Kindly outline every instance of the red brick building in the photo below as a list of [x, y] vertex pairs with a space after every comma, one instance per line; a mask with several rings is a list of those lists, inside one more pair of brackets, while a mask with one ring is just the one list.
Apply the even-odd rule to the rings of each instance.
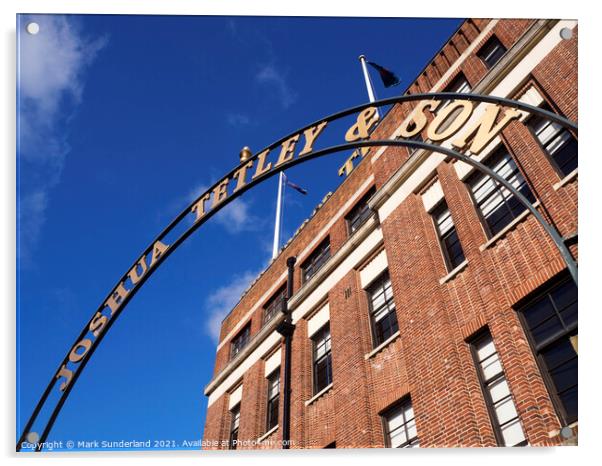
[[[288, 243], [223, 321], [213, 377], [204, 390], [209, 399], [203, 440], [217, 448], [231, 448], [237, 438], [236, 448], [281, 448], [283, 407], [284, 353], [283, 337], [274, 330], [283, 317], [278, 305], [286, 287], [288, 257], [295, 256], [294, 293], [288, 303], [295, 329], [292, 342], [291, 419], [291, 448], [354, 448], [396, 446], [444, 447], [514, 445], [543, 446], [577, 442], [577, 291], [556, 248], [534, 217], [512, 195], [464, 163], [422, 150], [372, 148]], [[494, 95], [523, 101], [577, 120], [577, 21], [469, 19], [454, 33], [408, 89], [408, 93], [450, 91]], [[577, 136], [563, 127], [526, 114], [512, 122], [476, 158], [503, 176], [534, 203], [547, 220], [559, 231], [577, 258]], [[387, 113], [370, 137], [378, 139], [394, 138], [418, 102], [398, 104]]]

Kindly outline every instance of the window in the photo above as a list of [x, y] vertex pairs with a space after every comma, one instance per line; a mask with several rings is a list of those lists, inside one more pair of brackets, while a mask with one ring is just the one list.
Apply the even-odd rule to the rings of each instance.
[[231, 416], [231, 423], [229, 441], [229, 449], [235, 450], [237, 447], [238, 436], [240, 417], [240, 404], [239, 404], [232, 408], [230, 412]]
[[[403, 138], [408, 141], [421, 142], [425, 142], [420, 131], [416, 134], [408, 138]], [[409, 156], [411, 156], [420, 149], [413, 147], [408, 147], [407, 150], [408, 150]], [[416, 128], [416, 124], [415, 122], [411, 122], [408, 126], [408, 131], [412, 131]]]
[[507, 50], [494, 34], [481, 48], [477, 54], [477, 55], [485, 64], [488, 69], [492, 68], [501, 58], [505, 54]]
[[577, 421], [578, 415], [578, 362], [576, 341], [578, 333], [578, 303], [577, 288], [571, 279], [566, 279], [541, 294], [519, 309], [521, 318], [529, 336], [536, 357], [552, 399], [561, 419], [567, 424]]
[[278, 425], [279, 407], [280, 383], [280, 369], [278, 368], [268, 377], [267, 410], [266, 432]]
[[[568, 175], [578, 167], [578, 142], [569, 131], [557, 123], [551, 121], [539, 116], [535, 115], [529, 119], [527, 124], [539, 141], [543, 149], [546, 153], [557, 170], [563, 177]], [[545, 104], [541, 109], [552, 111], [549, 105]]]
[[346, 217], [346, 220], [349, 234], [352, 234], [359, 229], [360, 226], [371, 216], [372, 212], [368, 205], [368, 202], [375, 192], [375, 188], [373, 186], [357, 203], [349, 213]]
[[231, 343], [231, 348], [230, 359], [234, 358], [237, 354], [241, 352], [243, 348], [247, 345], [250, 339], [250, 323], [248, 323], [234, 338]]
[[447, 269], [449, 271], [453, 270], [462, 263], [465, 259], [464, 253], [455, 228], [451, 214], [445, 200], [442, 200], [431, 213], [444, 257]]
[[[467, 182], [470, 186], [475, 203], [479, 209], [489, 236], [494, 236], [521, 214], [526, 208], [513, 194], [488, 175], [476, 171], [468, 178]], [[535, 199], [525, 180], [513, 159], [502, 144], [499, 149], [486, 160], [484, 164], [506, 180], [518, 191], [522, 194], [532, 203]]]
[[384, 412], [382, 416], [384, 426], [385, 440], [385, 445], [390, 448], [412, 448], [419, 447], [419, 441], [417, 433], [414, 414], [410, 397], [403, 400], [403, 401]]
[[367, 290], [369, 300], [370, 318], [373, 336], [373, 343], [375, 347], [381, 344], [398, 331], [398, 325], [393, 296], [391, 282], [388, 272], [384, 272]]
[[459, 73], [448, 85], [444, 90], [444, 92], [463, 93], [470, 93], [472, 89], [470, 85], [465, 77], [463, 73]]
[[315, 275], [318, 271], [326, 262], [330, 257], [330, 246], [329, 237], [327, 237], [311, 254], [301, 266], [303, 282], [305, 282]]
[[[464, 93], [470, 93], [472, 89], [465, 76], [460, 72], [450, 83], [449, 85], [444, 88], [443, 92]], [[456, 118], [462, 111], [462, 107], [454, 109], [440, 125], [438, 131], [442, 132], [449, 127]], [[452, 100], [446, 100], [440, 107], [436, 113], [440, 112], [452, 102]]]
[[[424, 142], [424, 140], [421, 133], [420, 132], [415, 135], [409, 138], [406, 139], [409, 141], [420, 142]], [[409, 152], [410, 157], [411, 156], [420, 149], [413, 147], [411, 148], [408, 148]]]
[[470, 345], [477, 370], [479, 380], [494, 430], [498, 444], [502, 446], [523, 446], [527, 443], [505, 375], [496, 349], [490, 333], [487, 331], [482, 333], [473, 340]]
[[263, 317], [262, 325], [265, 325], [275, 317], [282, 309], [282, 304], [284, 300], [286, 291], [286, 284], [274, 294], [267, 302], [264, 306]]
[[318, 393], [332, 383], [331, 341], [329, 324], [327, 324], [312, 337], [313, 347], [313, 374], [314, 394]]

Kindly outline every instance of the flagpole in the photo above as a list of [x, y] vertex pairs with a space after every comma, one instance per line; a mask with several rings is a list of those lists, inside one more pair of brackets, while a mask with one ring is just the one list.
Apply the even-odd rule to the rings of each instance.
[[[371, 103], [376, 100], [373, 86], [368, 70], [365, 55], [361, 54], [359, 58], [362, 68], [364, 78], [368, 94], [369, 100]], [[378, 108], [376, 113], [380, 116]]]
[[280, 246], [280, 234], [282, 215], [283, 188], [284, 180], [284, 174], [282, 171], [279, 173], [278, 184], [278, 189], [276, 211], [273, 246], [272, 259], [273, 260], [276, 258], [278, 254]]

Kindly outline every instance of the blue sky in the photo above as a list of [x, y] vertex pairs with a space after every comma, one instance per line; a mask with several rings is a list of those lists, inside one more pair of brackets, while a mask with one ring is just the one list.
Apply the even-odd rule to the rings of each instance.
[[[378, 98], [401, 93], [460, 23], [457, 19], [390, 19], [140, 16], [92, 16], [28, 16], [20, 17], [18, 174], [18, 291], [17, 432], [21, 431], [42, 392], [73, 340], [119, 277], [168, 222], [196, 196], [238, 163], [238, 151], [247, 144], [256, 152], [273, 141], [318, 118], [368, 100], [358, 59], [360, 54], [396, 72], [402, 84], [386, 90], [373, 73]], [[192, 440], [201, 438], [206, 406], [203, 388], [211, 377], [219, 322], [270, 258], [277, 180], [272, 179], [245, 194], [197, 232], [151, 277], [113, 326], [79, 380], [47, 440]], [[290, 190], [285, 196], [284, 241], [290, 236], [329, 190], [333, 191], [341, 181], [336, 172], [347, 155], [338, 154], [290, 169], [289, 178], [309, 191], [307, 197]], [[25, 24], [34, 19], [41, 25], [35, 37], [22, 32]]]

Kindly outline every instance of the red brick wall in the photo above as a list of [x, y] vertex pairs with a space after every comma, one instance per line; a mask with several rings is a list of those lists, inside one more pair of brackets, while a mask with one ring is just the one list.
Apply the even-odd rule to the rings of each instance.
[[[407, 394], [412, 399], [421, 446], [495, 446], [496, 440], [466, 339], [487, 325], [498, 350], [528, 442], [533, 445], [548, 445], [561, 443], [554, 432], [561, 427], [513, 305], [566, 268], [556, 249], [531, 214], [484, 250], [480, 249], [488, 240], [465, 184], [458, 178], [453, 162], [446, 161], [436, 171], [469, 265], [447, 282], [439, 283], [447, 273], [432, 221], [425, 209], [419, 193], [412, 194], [381, 223], [401, 335], [377, 353], [366, 357], [372, 350], [367, 297], [359, 284], [359, 271], [352, 270], [328, 292], [332, 346], [333, 388], [306, 406], [312, 395], [312, 349], [305, 318], [296, 324], [292, 353], [291, 432], [294, 448], [321, 448], [336, 440], [338, 447], [383, 447], [384, 443], [380, 413]], [[373, 165], [366, 159], [352, 173], [268, 269], [225, 320], [221, 335], [222, 340], [284, 271], [286, 258], [300, 253], [372, 173], [379, 189], [409, 157], [405, 148], [388, 148]], [[577, 178], [557, 189], [553, 187], [561, 179], [529, 130], [519, 121], [507, 126], [502, 138], [541, 204], [539, 211], [565, 235], [577, 231]], [[572, 39], [560, 43], [532, 72], [532, 81], [551, 104], [569, 118], [577, 119], [577, 30]], [[263, 361], [259, 361], [244, 375], [240, 439], [255, 440], [264, 433], [267, 389]], [[449, 66], [487, 24], [488, 20], [467, 20], [410, 88], [412, 92], [428, 92], [427, 81], [436, 82]], [[208, 407], [204, 440], [227, 439], [230, 422], [227, 393]], [[500, 20], [493, 31], [508, 48], [531, 26], [533, 20]], [[387, 138], [413, 107], [412, 102], [394, 107], [371, 136], [376, 139]], [[473, 86], [488, 71], [474, 54], [459, 67]], [[333, 255], [344, 243], [348, 236], [343, 218], [329, 230]], [[217, 353], [215, 372], [219, 372], [228, 361], [228, 344]], [[252, 317], [252, 336], [260, 330], [261, 307]], [[295, 273], [295, 290], [300, 288], [299, 266]], [[269, 439], [281, 439], [280, 427]]]

